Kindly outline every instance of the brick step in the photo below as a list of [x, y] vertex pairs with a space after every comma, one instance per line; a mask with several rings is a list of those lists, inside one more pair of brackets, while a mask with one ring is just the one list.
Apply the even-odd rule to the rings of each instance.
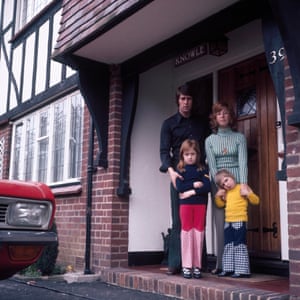
[[[213, 299], [223, 300], [227, 299], [260, 300], [269, 300], [291, 299], [287, 293], [288, 287], [288, 279], [276, 276], [259, 274], [254, 274], [249, 278], [238, 279], [228, 278], [220, 278], [209, 273], [203, 273], [202, 279], [184, 279], [181, 275], [169, 276], [160, 271], [149, 271], [140, 269], [128, 268], [113, 268], [101, 271], [101, 280], [113, 285], [131, 289], [136, 289], [142, 291], [160, 294], [186, 300]], [[259, 288], [260, 285], [265, 287], [264, 289]], [[281, 286], [282, 291], [277, 290]], [[271, 288], [266, 290], [266, 286]]]

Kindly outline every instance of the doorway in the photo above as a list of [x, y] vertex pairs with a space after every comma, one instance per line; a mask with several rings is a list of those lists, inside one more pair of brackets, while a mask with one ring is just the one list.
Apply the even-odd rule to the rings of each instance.
[[253, 206], [249, 205], [249, 215], [247, 241], [250, 256], [260, 258], [280, 259], [281, 255], [280, 230], [279, 183], [276, 179], [276, 173], [278, 169], [278, 160], [276, 123], [277, 109], [276, 96], [264, 54], [260, 55], [248, 60], [219, 71], [219, 100], [231, 103], [236, 110], [238, 118], [238, 126], [237, 130], [244, 133], [247, 139], [248, 149], [248, 183], [255, 193], [259, 195], [261, 200], [259, 206]]

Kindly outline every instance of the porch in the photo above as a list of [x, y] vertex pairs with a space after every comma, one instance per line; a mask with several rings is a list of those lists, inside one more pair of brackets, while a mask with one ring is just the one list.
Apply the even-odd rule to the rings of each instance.
[[102, 271], [101, 278], [105, 282], [122, 287], [161, 294], [180, 299], [190, 300], [209, 299], [247, 299], [251, 300], [260, 299], [294, 299], [288, 295], [289, 291], [289, 278], [284, 276], [255, 273], [249, 278], [237, 279], [229, 278], [220, 278], [207, 272], [202, 274], [202, 279], [184, 279], [180, 274], [172, 276], [165, 275], [166, 267], [159, 265], [153, 266], [137, 266], [125, 268], [113, 268]]

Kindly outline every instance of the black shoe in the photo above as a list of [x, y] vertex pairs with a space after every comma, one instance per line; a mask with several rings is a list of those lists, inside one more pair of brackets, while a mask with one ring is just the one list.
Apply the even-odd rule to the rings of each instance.
[[216, 268], [217, 269], [213, 269], [211, 272], [212, 275], [217, 275], [221, 273], [222, 271], [222, 269]]
[[228, 277], [234, 274], [234, 272], [227, 272], [223, 271], [217, 275], [219, 276], [217, 277]]
[[168, 267], [168, 269], [166, 273], [168, 275], [174, 275], [180, 273], [180, 270], [176, 268], [172, 267]]
[[243, 274], [235, 273], [230, 276], [233, 278], [250, 278], [250, 274]]

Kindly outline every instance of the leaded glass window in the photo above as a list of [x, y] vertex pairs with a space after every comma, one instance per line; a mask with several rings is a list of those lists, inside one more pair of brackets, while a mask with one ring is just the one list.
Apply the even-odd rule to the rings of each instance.
[[237, 105], [238, 117], [241, 117], [249, 115], [256, 114], [256, 92], [255, 88], [250, 88], [248, 89], [247, 89], [240, 91], [237, 100]]
[[0, 140], [0, 178], [3, 178], [3, 169], [4, 159], [5, 143], [5, 139], [3, 136]]
[[38, 181], [45, 182], [47, 177], [48, 164], [47, 164], [49, 156], [49, 108], [44, 111], [42, 111], [39, 117], [40, 118], [39, 122], [40, 124], [39, 128], [38, 149]]
[[39, 110], [19, 120], [14, 124], [13, 131], [13, 150], [11, 164], [11, 172], [10, 177], [14, 179], [40, 181], [48, 184], [78, 180], [81, 175], [83, 127], [84, 102], [82, 97], [78, 91], [58, 101], [46, 106]]

